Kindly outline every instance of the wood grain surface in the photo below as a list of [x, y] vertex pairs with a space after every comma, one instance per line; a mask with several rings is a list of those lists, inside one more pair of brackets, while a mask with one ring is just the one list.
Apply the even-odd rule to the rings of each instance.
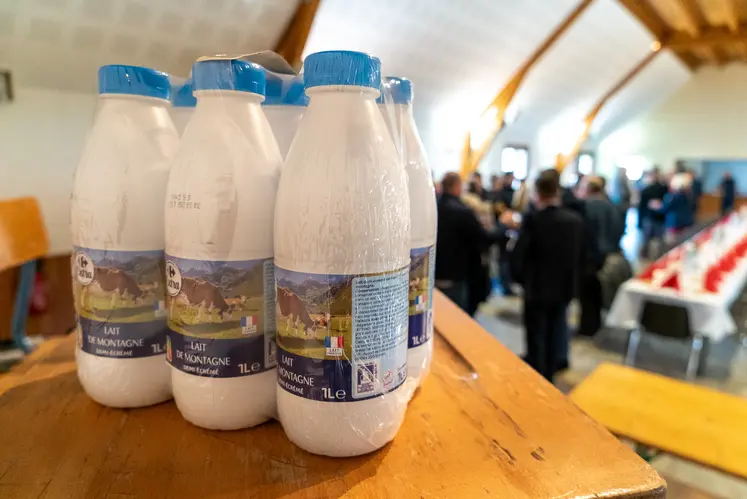
[[607, 364], [602, 364], [572, 392], [571, 398], [592, 417], [617, 434], [681, 457], [747, 479], [747, 399], [626, 366]]
[[394, 442], [375, 453], [358, 458], [332, 459], [310, 455], [291, 444], [275, 421], [250, 430], [223, 432], [201, 430], [182, 420], [173, 402], [139, 410], [114, 410], [97, 405], [84, 394], [76, 378], [72, 337], [48, 341], [12, 372], [0, 378], [0, 498], [202, 498], [505, 498], [664, 498], [666, 483], [642, 460], [581, 411], [440, 294], [436, 295], [435, 361], [430, 376], [411, 403], [403, 427]]

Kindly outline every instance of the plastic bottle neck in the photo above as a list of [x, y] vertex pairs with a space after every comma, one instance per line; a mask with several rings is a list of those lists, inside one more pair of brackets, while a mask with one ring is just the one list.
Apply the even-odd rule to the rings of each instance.
[[371, 87], [343, 85], [331, 85], [327, 86], [322, 86], [307, 88], [306, 93], [310, 99], [315, 98], [318, 100], [320, 98], [345, 98], [356, 97], [368, 100], [374, 100], [380, 96], [379, 90]]
[[222, 103], [234, 103], [238, 102], [249, 103], [260, 103], [265, 99], [262, 95], [249, 92], [226, 90], [202, 90], [194, 92], [194, 95], [197, 101], [196, 107], [205, 104]]
[[162, 99], [137, 95], [123, 94], [100, 94], [99, 98], [102, 104], [108, 107], [119, 107], [123, 106], [132, 107], [156, 107], [167, 108], [172, 106], [169, 100]]

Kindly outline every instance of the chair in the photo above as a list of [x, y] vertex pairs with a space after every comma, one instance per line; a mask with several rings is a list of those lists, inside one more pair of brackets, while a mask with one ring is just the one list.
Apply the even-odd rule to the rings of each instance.
[[31, 197], [0, 200], [0, 271], [5, 271], [20, 266], [16, 294], [11, 321], [11, 330], [12, 338], [17, 347], [27, 353], [33, 348], [26, 335], [26, 326], [30, 301], [36, 270], [36, 260], [49, 252], [49, 241], [40, 208], [36, 199]]
[[690, 349], [685, 377], [689, 380], [694, 379], [698, 373], [702, 373], [704, 364], [701, 360], [707, 347], [707, 339], [700, 334], [691, 332], [688, 309], [681, 306], [646, 301], [643, 305], [638, 323], [639, 327], [630, 332], [625, 358], [625, 365], [634, 366], [637, 351], [644, 332], [665, 337], [691, 340]]

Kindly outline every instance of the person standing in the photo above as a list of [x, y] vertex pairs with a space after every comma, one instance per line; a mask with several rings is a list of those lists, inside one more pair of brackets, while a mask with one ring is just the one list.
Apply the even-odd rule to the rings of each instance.
[[735, 182], [730, 172], [728, 171], [724, 173], [721, 184], [721, 194], [722, 198], [721, 203], [721, 215], [724, 216], [733, 210], [736, 197], [736, 187]]
[[534, 210], [526, 214], [519, 231], [518, 239], [510, 258], [512, 272], [515, 278], [524, 287], [524, 300], [523, 315], [527, 349], [526, 362], [551, 382], [558, 368], [557, 361], [558, 342], [562, 341], [566, 324], [566, 310], [575, 293], [580, 270], [584, 259], [584, 226], [582, 218], [576, 213], [561, 206], [561, 193], [557, 171], [548, 170], [541, 172], [535, 183]]
[[531, 198], [531, 194], [528, 186], [527, 185], [526, 179], [521, 179], [519, 187], [513, 195], [511, 206], [513, 210], [519, 213], [524, 213], [529, 209]]
[[584, 184], [579, 191], [581, 197], [585, 199], [584, 206], [584, 219], [585, 227], [588, 232], [586, 261], [582, 273], [579, 298], [581, 309], [581, 315], [578, 334], [586, 336], [594, 336], [602, 326], [601, 313], [603, 304], [601, 283], [598, 278], [597, 274], [603, 267], [608, 255], [618, 250], [623, 224], [616, 207], [612, 205], [604, 190], [604, 184], [600, 177], [587, 177]]
[[489, 193], [485, 190], [482, 177], [479, 172], [473, 172], [469, 186], [468, 192], [477, 195], [481, 201], [488, 201]]
[[648, 172], [644, 175], [644, 183], [645, 187], [641, 190], [638, 208], [638, 228], [642, 231], [643, 237], [641, 248], [641, 255], [645, 257], [649, 257], [651, 253], [651, 245], [653, 241], [662, 239], [664, 235], [664, 215], [653, 210], [649, 206], [652, 201], [662, 202], [668, 191], [667, 187], [662, 181], [658, 168], [655, 167], [652, 171]]
[[469, 282], [476, 268], [482, 267], [482, 253], [486, 247], [494, 243], [499, 236], [505, 232], [506, 226], [500, 222], [493, 231], [486, 230], [472, 210], [460, 198], [462, 194], [462, 181], [458, 173], [450, 172], [445, 175], [442, 181], [442, 194], [438, 202], [438, 230], [436, 248], [435, 285], [448, 297], [464, 310], [470, 312]]

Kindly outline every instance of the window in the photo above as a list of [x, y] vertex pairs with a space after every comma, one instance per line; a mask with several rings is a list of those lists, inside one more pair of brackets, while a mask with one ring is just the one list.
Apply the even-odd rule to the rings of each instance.
[[617, 161], [618, 166], [626, 170], [626, 173], [629, 180], [634, 181], [638, 181], [642, 176], [643, 172], [649, 169], [650, 165], [648, 160], [644, 157], [640, 155], [633, 155], [621, 159]]
[[521, 146], [505, 146], [501, 152], [501, 171], [504, 173], [513, 173], [515, 178], [519, 180], [523, 180], [527, 177], [529, 166], [529, 151], [527, 147]]
[[584, 175], [590, 175], [594, 173], [594, 155], [589, 152], [582, 152], [578, 155], [577, 164], [577, 173]]

